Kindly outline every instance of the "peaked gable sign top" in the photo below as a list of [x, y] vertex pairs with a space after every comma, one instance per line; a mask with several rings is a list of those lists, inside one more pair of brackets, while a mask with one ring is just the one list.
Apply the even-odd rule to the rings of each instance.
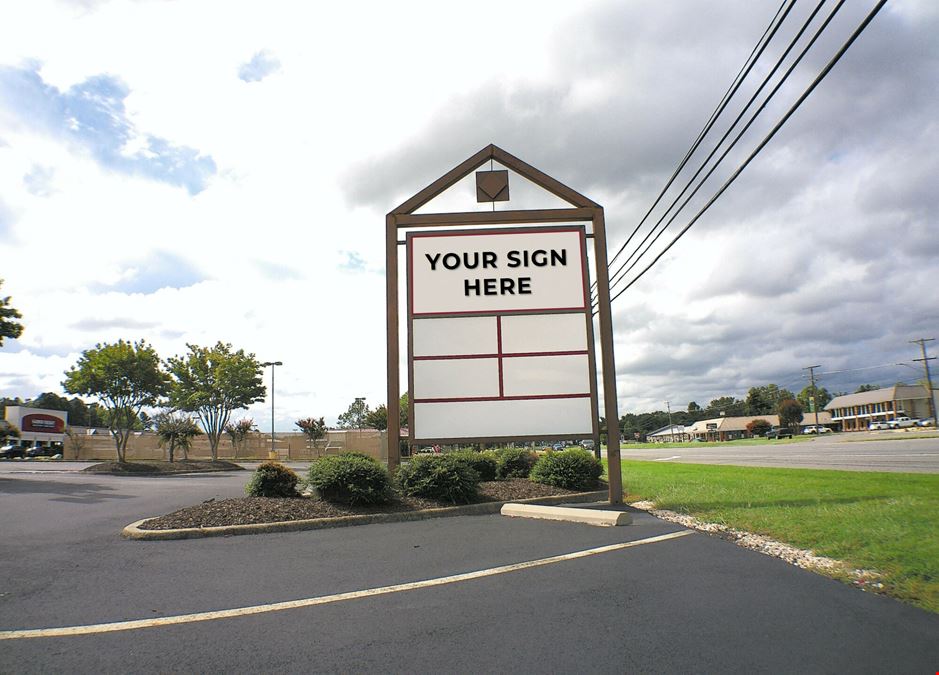
[[496, 146], [490, 144], [436, 180], [391, 211], [388, 215], [409, 215], [451, 187], [490, 160], [494, 160], [549, 192], [577, 208], [599, 208], [598, 204], [543, 172]]

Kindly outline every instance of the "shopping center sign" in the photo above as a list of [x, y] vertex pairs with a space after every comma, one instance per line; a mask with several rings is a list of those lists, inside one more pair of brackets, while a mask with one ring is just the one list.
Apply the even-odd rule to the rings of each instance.
[[[386, 246], [388, 462], [391, 470], [398, 464], [400, 360], [398, 245], [407, 244], [407, 338], [409, 397], [408, 443], [412, 446], [445, 443], [591, 439], [600, 451], [597, 365], [594, 350], [594, 319], [596, 315], [602, 367], [603, 417], [618, 420], [604, 214], [602, 206], [492, 144], [471, 157], [386, 214]], [[426, 204], [487, 163], [491, 170], [476, 172], [477, 202], [492, 203], [493, 210], [450, 213], [418, 213]], [[495, 203], [510, 201], [509, 171], [569, 204], [562, 208], [495, 211]], [[618, 425], [613, 423], [606, 439], [611, 503], [622, 503]], [[592, 238], [596, 291], [591, 303], [586, 243]]]
[[434, 231], [408, 234], [407, 241], [409, 345], [409, 375], [411, 403], [410, 437], [413, 442], [448, 442], [469, 440], [571, 438], [595, 436], [596, 401], [594, 357], [586, 261], [586, 234], [583, 226], [474, 231]]

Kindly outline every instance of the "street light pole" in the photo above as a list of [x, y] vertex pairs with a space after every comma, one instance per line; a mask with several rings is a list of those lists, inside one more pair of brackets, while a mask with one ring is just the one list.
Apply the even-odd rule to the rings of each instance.
[[273, 362], [265, 362], [260, 365], [263, 367], [271, 366], [271, 453], [275, 453], [274, 421], [275, 417], [275, 412], [274, 397], [275, 393], [274, 389], [275, 375], [275, 367], [284, 365], [281, 361], [275, 361]]

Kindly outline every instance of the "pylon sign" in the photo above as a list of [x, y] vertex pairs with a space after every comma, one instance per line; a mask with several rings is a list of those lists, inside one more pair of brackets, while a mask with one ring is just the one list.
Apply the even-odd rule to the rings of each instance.
[[[385, 240], [386, 270], [388, 465], [393, 470], [400, 462], [400, 407], [399, 244], [407, 247], [407, 319], [410, 444], [593, 439], [596, 453], [601, 451], [593, 314], [597, 315], [599, 352], [602, 360], [603, 416], [608, 420], [619, 420], [604, 212], [599, 204], [493, 144], [469, 157], [386, 214]], [[425, 205], [487, 163], [490, 170], [476, 172], [476, 202], [493, 203], [493, 211], [419, 212]], [[495, 202], [510, 202], [509, 171], [560, 199], [566, 206], [543, 209], [495, 209]], [[606, 433], [610, 502], [623, 503], [618, 426], [612, 423]], [[590, 302], [585, 239], [591, 239], [596, 298]]]
[[409, 375], [412, 417], [409, 429], [412, 442], [561, 437], [591, 437], [595, 433], [596, 383], [584, 226], [577, 225], [460, 231], [447, 230], [407, 234], [407, 264], [409, 343]]

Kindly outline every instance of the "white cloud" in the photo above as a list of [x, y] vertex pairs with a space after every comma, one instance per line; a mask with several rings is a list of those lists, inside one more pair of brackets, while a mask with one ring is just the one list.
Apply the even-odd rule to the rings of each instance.
[[[477, 3], [461, 6], [432, 3], [226, 3], [223, 25], [215, 2], [65, 4], [39, 0], [0, 8], [0, 63], [21, 69], [36, 63], [43, 82], [61, 92], [103, 75], [126, 85], [123, 114], [130, 133], [117, 149], [130, 159], [160, 156], [151, 138], [213, 158], [217, 170], [197, 195], [147, 175], [108, 168], [85, 146], [43, 133], [0, 107], [0, 245], [5, 293], [23, 313], [26, 332], [0, 350], [0, 394], [30, 396], [57, 387], [62, 371], [95, 341], [145, 337], [166, 357], [220, 339], [286, 365], [277, 370], [278, 428], [310, 414], [334, 419], [358, 395], [376, 404], [384, 399], [384, 212], [490, 141], [499, 144], [604, 203], [614, 245], [643, 212], [769, 18], [768, 9], [744, 3], [705, 9], [665, 3]], [[621, 404], [627, 409], [660, 408], [663, 397], [699, 400], [793, 372], [815, 353], [837, 365], [871, 357], [915, 328], [936, 329], [936, 310], [909, 289], [915, 284], [937, 287], [930, 232], [914, 184], [895, 177], [897, 164], [913, 164], [906, 149], [929, 146], [937, 132], [924, 129], [891, 153], [891, 137], [858, 141], [837, 159], [824, 154], [839, 148], [836, 133], [812, 135], [837, 121], [851, 128], [851, 107], [837, 107], [837, 78], [816, 107], [833, 113], [808, 117], [773, 149], [617, 308]], [[889, 312], [869, 288], [893, 289], [918, 303], [917, 321]], [[897, 87], [863, 105], [865, 117], [904, 106], [902, 71], [889, 71]], [[249, 86], [238, 77], [239, 67], [264, 50], [280, 70]], [[926, 5], [906, 2], [890, 9], [908, 31], [935, 18]], [[901, 219], [906, 229], [888, 260], [879, 234]], [[933, 160], [915, 161], [916, 186], [935, 174]], [[249, 411], [264, 429], [270, 412], [262, 403]], [[917, 103], [924, 118], [935, 97]], [[818, 295], [836, 299], [841, 310], [818, 300]], [[514, 203], [529, 199], [513, 185]], [[912, 47], [928, 63], [929, 47]]]

